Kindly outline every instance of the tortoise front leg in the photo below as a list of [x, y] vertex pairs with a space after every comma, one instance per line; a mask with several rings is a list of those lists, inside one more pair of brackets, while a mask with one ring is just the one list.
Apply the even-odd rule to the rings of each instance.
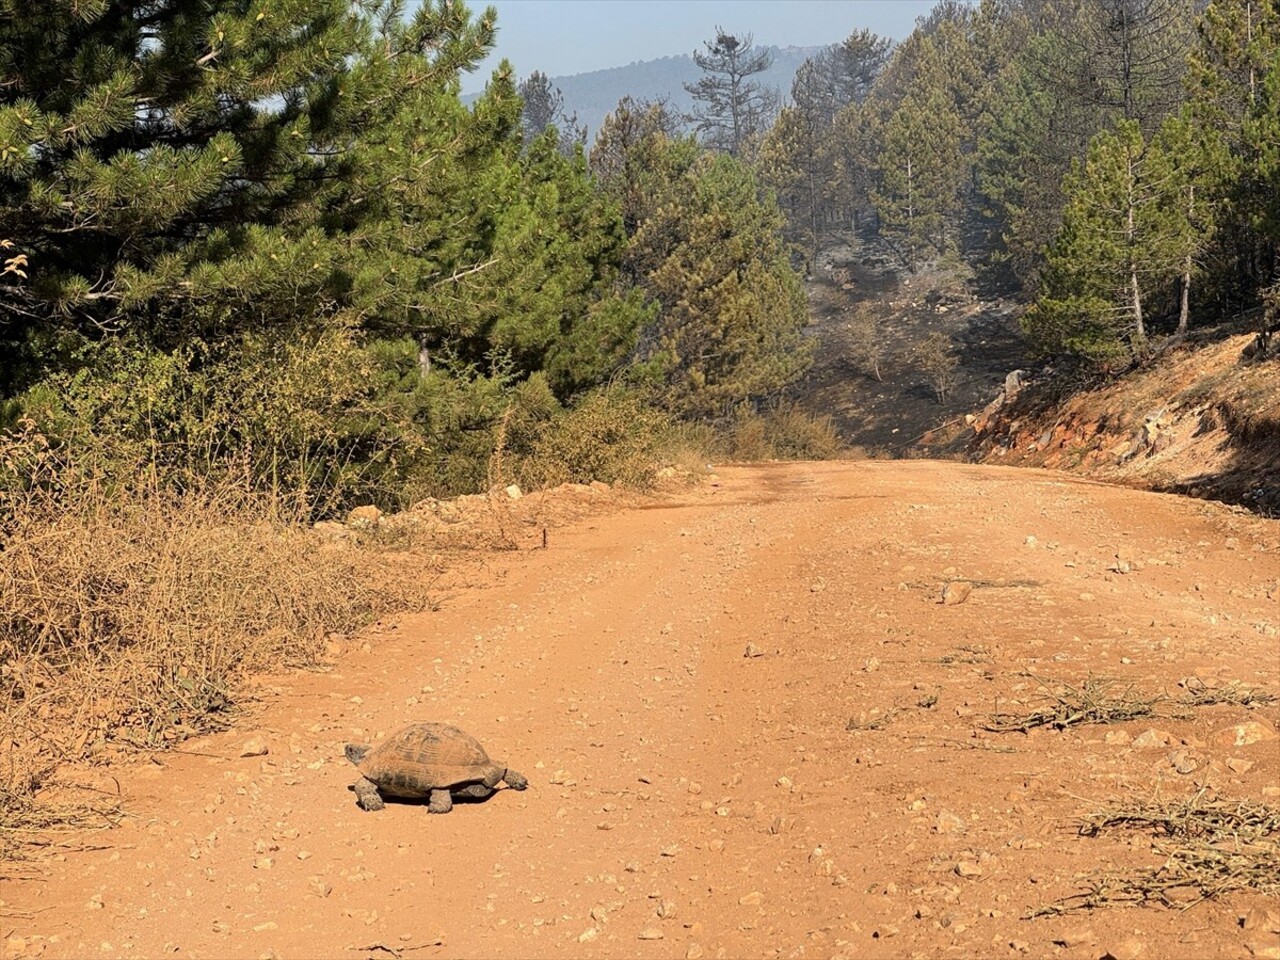
[[357, 798], [358, 807], [366, 811], [375, 811], [382, 810], [385, 805], [376, 785], [372, 780], [363, 777], [353, 785]]
[[482, 783], [478, 783], [457, 789], [451, 792], [459, 798], [465, 798], [477, 800], [484, 800], [493, 794], [494, 790]]
[[433, 789], [430, 794], [428, 809], [430, 813], [437, 814], [445, 814], [450, 812], [452, 808], [452, 798], [448, 789]]

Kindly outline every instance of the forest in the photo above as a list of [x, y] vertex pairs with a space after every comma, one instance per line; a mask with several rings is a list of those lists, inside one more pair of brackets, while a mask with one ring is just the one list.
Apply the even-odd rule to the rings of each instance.
[[897, 47], [862, 30], [805, 64], [777, 121], [759, 132], [756, 154], [762, 181], [775, 191], [787, 214], [791, 241], [815, 253], [829, 233], [867, 216], [911, 271], [928, 262], [948, 265], [979, 287], [1015, 292], [1031, 305], [1022, 322], [1032, 352], [1116, 368], [1146, 357], [1158, 339], [1244, 312], [1276, 297], [1277, 192], [1277, 7], [1257, 0], [1033, 0], [938, 4]]
[[[186, 489], [212, 479], [291, 498], [312, 518], [372, 501], [386, 507], [487, 488], [498, 449], [526, 485], [623, 476], [599, 449], [654, 455], [661, 436], [708, 444], [743, 417], [772, 416], [811, 360], [802, 280], [825, 243], [842, 232], [867, 231], [891, 246], [907, 271], [942, 268], [972, 285], [1022, 297], [1028, 351], [1109, 372], [1146, 360], [1162, 339], [1275, 302], [1280, 208], [1280, 13], [1270, 0], [944, 0], [899, 44], [861, 29], [806, 62], [785, 97], [753, 80], [770, 62], [749, 36], [722, 31], [701, 46], [693, 116], [678, 115], [664, 103], [623, 99], [589, 143], [543, 73], [523, 80], [504, 62], [475, 103], [462, 105], [459, 80], [495, 43], [496, 15], [447, 0], [410, 5], [402, 0], [60, 0], [35, 7], [6, 0], [0, 13], [0, 243], [0, 428], [7, 432], [6, 485], [30, 486], [49, 458], [112, 485]], [[831, 448], [821, 423], [791, 416], [779, 446], [803, 456]]]

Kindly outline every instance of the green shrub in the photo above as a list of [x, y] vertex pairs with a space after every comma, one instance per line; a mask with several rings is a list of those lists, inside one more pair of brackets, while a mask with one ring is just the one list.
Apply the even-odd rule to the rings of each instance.
[[20, 400], [23, 411], [73, 469], [110, 485], [182, 490], [224, 480], [292, 502], [306, 515], [328, 515], [352, 503], [387, 500], [407, 465], [422, 457], [424, 443], [394, 392], [378, 390], [376, 357], [361, 347], [350, 328], [335, 323], [320, 329], [299, 329], [247, 334], [212, 343], [199, 342], [167, 352], [121, 339], [82, 350], [75, 371], [55, 374], [30, 389]]

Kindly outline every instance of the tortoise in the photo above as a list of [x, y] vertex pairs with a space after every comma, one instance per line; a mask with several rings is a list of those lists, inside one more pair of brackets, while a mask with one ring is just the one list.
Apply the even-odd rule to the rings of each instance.
[[523, 775], [491, 760], [479, 742], [458, 728], [448, 724], [424, 722], [409, 724], [375, 747], [365, 744], [345, 744], [345, 755], [364, 776], [354, 784], [359, 806], [366, 811], [380, 810], [385, 806], [382, 796], [429, 799], [428, 808], [431, 813], [443, 814], [451, 811], [454, 796], [469, 799], [484, 799], [491, 795], [498, 783], [504, 781], [512, 789], [525, 790], [529, 783]]

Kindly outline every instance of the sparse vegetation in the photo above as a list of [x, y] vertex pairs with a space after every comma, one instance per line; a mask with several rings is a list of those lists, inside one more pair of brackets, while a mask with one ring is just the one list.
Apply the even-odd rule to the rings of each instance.
[[[0, 713], [6, 745], [0, 765], [0, 826], [22, 824], [34, 795], [58, 763], [120, 748], [159, 748], [228, 723], [246, 676], [259, 669], [315, 663], [329, 631], [352, 632], [384, 613], [426, 606], [429, 581], [381, 547], [334, 543], [302, 525], [292, 505], [226, 483], [179, 492], [141, 486], [127, 491], [61, 461], [34, 436], [5, 446], [3, 464], [8, 482], [0, 488], [0, 664]], [[20, 465], [24, 477], [43, 481], [24, 490], [11, 472]]]
[[1155, 852], [1166, 860], [1162, 865], [1126, 874], [1104, 875], [1090, 880], [1086, 891], [1035, 909], [1029, 916], [1050, 916], [1081, 909], [1157, 904], [1171, 908], [1184, 908], [1201, 900], [1214, 899], [1236, 891], [1251, 890], [1270, 897], [1280, 893], [1280, 812], [1266, 805], [1248, 801], [1219, 799], [1203, 788], [1188, 799], [1161, 801], [1118, 800], [1081, 818], [1080, 834], [1094, 838], [1114, 829], [1149, 831], [1166, 842], [1155, 844]]
[[1158, 705], [1168, 698], [1161, 695], [1147, 696], [1131, 687], [1120, 688], [1116, 680], [1092, 676], [1078, 686], [1039, 680], [1045, 691], [1037, 699], [1047, 706], [1024, 713], [997, 712], [989, 716], [982, 726], [985, 730], [1002, 733], [1021, 732], [1044, 726], [1062, 729], [1072, 726], [1090, 724], [1112, 724], [1154, 716]]
[[945, 404], [952, 389], [959, 365], [951, 340], [944, 332], [936, 331], [926, 336], [919, 346], [917, 353], [917, 363], [925, 375], [936, 396], [939, 403]]
[[883, 380], [881, 365], [885, 350], [884, 338], [878, 330], [874, 312], [865, 305], [851, 311], [847, 321], [849, 332], [848, 360], [858, 369], [881, 383]]

